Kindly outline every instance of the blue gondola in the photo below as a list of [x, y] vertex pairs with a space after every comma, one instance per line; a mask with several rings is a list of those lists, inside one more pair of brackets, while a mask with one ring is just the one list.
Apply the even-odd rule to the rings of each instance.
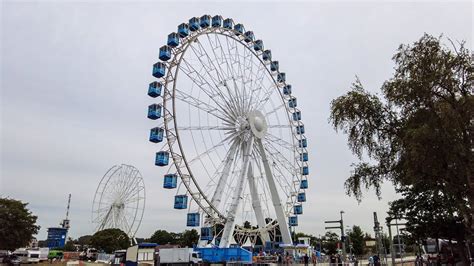
[[161, 96], [162, 86], [163, 85], [159, 82], [156, 81], [149, 84], [148, 93], [149, 96], [155, 98], [159, 96]]
[[173, 32], [168, 35], [167, 45], [171, 47], [177, 47], [179, 44], [179, 35], [177, 33]]
[[254, 44], [254, 50], [257, 51], [262, 51], [264, 49], [263, 42], [262, 40], [256, 40]]
[[201, 15], [200, 22], [200, 27], [202, 28], [206, 28], [210, 26], [211, 22], [211, 17], [208, 15], [203, 15], [202, 17]]
[[171, 57], [171, 48], [169, 46], [165, 45], [166, 46], [162, 46], [159, 50], [159, 59], [165, 61], [169, 60]]
[[169, 189], [173, 189], [177, 187], [177, 175], [175, 174], [166, 174], [164, 177], [163, 189], [164, 188]]
[[291, 97], [288, 101], [288, 104], [290, 108], [294, 108], [297, 107], [297, 101], [295, 97]]
[[299, 111], [297, 111], [292, 114], [293, 118], [293, 121], [300, 121], [301, 119], [301, 112]]
[[187, 37], [189, 34], [189, 28], [188, 24], [184, 23], [183, 23], [178, 26], [178, 33], [181, 38]]
[[277, 81], [281, 83], [285, 82], [286, 80], [286, 75], [283, 71], [282, 73], [278, 73], [277, 77]]
[[188, 197], [187, 195], [176, 195], [174, 201], [174, 209], [187, 209], [187, 205]]
[[294, 214], [297, 215], [303, 214], [303, 209], [302, 205], [295, 205], [294, 208]]
[[247, 31], [246, 33], [245, 31], [244, 37], [245, 35], [244, 41], [248, 43], [248, 42], [252, 42], [256, 39], [255, 38], [253, 31]]
[[301, 170], [302, 170], [302, 175], [308, 175], [309, 173], [309, 167], [307, 166], [303, 166]]
[[155, 165], [160, 166], [165, 166], [169, 164], [169, 152], [165, 151], [161, 151], [156, 153]]
[[187, 226], [194, 227], [199, 226], [200, 224], [200, 213], [188, 213], [187, 216]]
[[307, 179], [303, 179], [302, 181], [301, 179], [300, 185], [300, 189], [307, 189], [308, 187], [308, 181]]
[[299, 142], [299, 148], [306, 148], [307, 146], [307, 140], [308, 139], [304, 138], [302, 139], [301, 139], [297, 142]]
[[277, 71], [278, 71], [279, 67], [279, 62], [277, 61], [272, 61], [270, 64], [270, 68], [272, 72]]
[[156, 128], [152, 128], [150, 131], [149, 141], [154, 143], [158, 143], [163, 141], [164, 135], [164, 129], [160, 127], [154, 127]]
[[298, 192], [297, 201], [300, 202], [306, 202], [306, 196], [305, 192], [300, 192], [299, 194]]
[[221, 27], [222, 25], [222, 20], [223, 20], [222, 16], [218, 15], [217, 15], [213, 17], [212, 16], [212, 21], [211, 23], [212, 27]]
[[162, 106], [159, 104], [153, 104], [148, 107], [148, 113], [147, 117], [150, 119], [155, 120], [161, 117]]
[[166, 68], [165, 64], [161, 62], [158, 62], [153, 65], [153, 70], [152, 75], [157, 78], [160, 78], [164, 76], [165, 74]]
[[272, 59], [271, 50], [265, 50], [262, 55], [262, 59], [265, 61], [270, 61]]
[[213, 228], [211, 227], [203, 227], [202, 226], [201, 231], [200, 239], [203, 240], [211, 241], [213, 238]]
[[223, 27], [227, 29], [233, 29], [234, 27], [234, 23], [232, 19], [228, 18], [229, 19], [225, 19], [223, 22]]
[[285, 85], [283, 88], [283, 94], [286, 95], [291, 95], [292, 91], [292, 86], [290, 85]]
[[236, 35], [239, 35], [244, 34], [245, 30], [244, 26], [242, 25], [244, 24], [236, 24], [234, 27], [235, 32], [236, 30]]
[[197, 17], [192, 17], [194, 18], [189, 19], [189, 30], [193, 31], [197, 31], [200, 28], [199, 23], [199, 18]]
[[296, 216], [290, 216], [289, 219], [289, 226], [298, 226], [298, 217]]
[[305, 132], [305, 130], [304, 125], [300, 125], [296, 126], [296, 133], [299, 134], [304, 134]]
[[307, 160], [308, 162], [308, 153], [306, 152], [304, 152], [300, 154], [300, 161], [306, 162]]

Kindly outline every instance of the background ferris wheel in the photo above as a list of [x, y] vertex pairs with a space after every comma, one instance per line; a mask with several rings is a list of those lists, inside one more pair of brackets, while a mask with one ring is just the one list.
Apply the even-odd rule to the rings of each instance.
[[273, 59], [271, 51], [264, 48], [263, 41], [256, 39], [253, 31], [246, 31], [242, 24], [235, 24], [233, 20], [215, 16], [192, 17], [188, 23], [179, 24], [177, 31], [168, 35], [167, 44], [159, 49], [159, 62], [153, 66], [153, 74], [158, 80], [149, 85], [148, 95], [162, 101], [149, 105], [147, 117], [160, 123], [150, 131], [150, 141], [156, 143], [167, 141], [160, 151], [156, 153], [155, 164], [159, 166], [169, 166], [169, 171], [164, 177], [164, 188], [177, 190], [174, 203], [174, 209], [188, 209], [187, 226], [201, 226], [201, 246], [215, 238], [221, 247], [228, 247], [234, 238], [241, 244], [247, 241], [254, 243], [259, 239], [264, 243], [270, 241], [291, 244], [290, 227], [298, 225], [298, 216], [303, 213], [302, 203], [306, 201], [305, 190], [308, 186], [307, 177], [309, 173], [308, 163], [307, 141], [304, 135], [305, 130], [291, 85], [286, 82], [286, 74], [280, 71], [279, 62]]

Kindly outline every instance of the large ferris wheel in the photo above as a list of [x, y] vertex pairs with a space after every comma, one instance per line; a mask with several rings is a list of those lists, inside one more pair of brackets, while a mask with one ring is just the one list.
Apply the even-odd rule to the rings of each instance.
[[255, 38], [254, 32], [245, 30], [243, 24], [235, 24], [233, 20], [215, 16], [192, 17], [188, 23], [179, 24], [177, 31], [168, 35], [167, 44], [159, 49], [159, 62], [153, 65], [153, 76], [159, 80], [150, 83], [148, 95], [157, 100], [148, 107], [148, 117], [159, 122], [150, 132], [150, 142], [165, 143], [156, 154], [155, 164], [170, 169], [164, 176], [164, 188], [176, 190], [174, 209], [188, 209], [187, 226], [201, 226], [201, 246], [214, 239], [222, 247], [228, 247], [234, 239], [241, 244], [247, 241], [254, 243], [259, 237], [262, 242], [273, 241], [288, 244], [292, 243], [290, 229], [298, 224], [298, 216], [303, 213], [302, 203], [306, 201], [305, 191], [308, 187], [308, 156], [305, 129], [291, 85], [286, 81], [286, 74], [280, 71], [279, 63], [273, 58], [270, 50], [264, 48], [263, 41]]

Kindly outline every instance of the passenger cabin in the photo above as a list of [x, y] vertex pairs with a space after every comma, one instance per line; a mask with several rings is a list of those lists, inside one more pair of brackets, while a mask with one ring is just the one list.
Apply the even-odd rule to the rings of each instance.
[[216, 27], [214, 28], [220, 27], [222, 26], [222, 22], [223, 20], [222, 16], [218, 15], [217, 15], [213, 17], [212, 18], [212, 27]]
[[270, 64], [270, 68], [272, 72], [278, 71], [279, 69], [279, 62], [277, 61], [272, 61]]
[[308, 175], [309, 173], [309, 167], [307, 166], [303, 166], [302, 169], [302, 175]]
[[181, 38], [187, 37], [189, 34], [189, 28], [188, 24], [184, 23], [183, 23], [178, 26], [178, 33]]
[[155, 143], [159, 143], [163, 141], [164, 135], [164, 129], [160, 127], [154, 127], [156, 128], [152, 128], [150, 131], [149, 141]]
[[303, 206], [301, 205], [295, 205], [294, 208], [294, 214], [297, 215], [303, 214]]
[[188, 213], [187, 216], [187, 226], [194, 227], [196, 227], [200, 225], [200, 213]]
[[147, 117], [150, 119], [155, 120], [161, 117], [161, 114], [162, 108], [161, 104], [153, 104], [148, 107], [148, 113]]
[[300, 189], [307, 189], [308, 187], [308, 181], [307, 179], [303, 179], [302, 181], [301, 179], [300, 185]]
[[174, 201], [174, 209], [186, 209], [187, 207], [188, 196], [186, 195], [176, 195]]
[[307, 140], [306, 138], [302, 138], [304, 139], [300, 139], [298, 142], [299, 144], [299, 148], [306, 148], [307, 146]]
[[164, 179], [163, 188], [169, 189], [173, 189], [177, 187], [177, 175], [175, 174], [166, 174], [165, 176], [164, 174]]
[[201, 227], [201, 232], [200, 239], [203, 240], [209, 241], [213, 240], [213, 228], [211, 227]]
[[301, 135], [302, 134], [306, 133], [305, 132], [305, 130], [304, 125], [299, 125], [297, 126], [296, 127], [296, 133]]
[[256, 40], [254, 43], [254, 50], [257, 51], [262, 51], [264, 49], [263, 42], [262, 40]]
[[200, 27], [202, 28], [206, 28], [210, 26], [211, 22], [211, 17], [208, 15], [203, 15], [202, 17], [201, 15], [200, 22]]
[[159, 82], [156, 81], [149, 84], [148, 93], [149, 96], [155, 98], [159, 96], [161, 96], [162, 86], [163, 85]]
[[285, 85], [283, 88], [283, 94], [286, 95], [291, 95], [292, 91], [292, 86], [290, 85]]
[[283, 71], [282, 73], [278, 73], [277, 77], [277, 81], [281, 83], [285, 82], [286, 80], [286, 75]]
[[244, 24], [237, 24], [234, 26], [234, 30], [237, 32], [235, 34], [239, 36], [239, 35], [244, 34], [245, 30], [244, 26], [242, 25]]
[[305, 192], [300, 192], [299, 194], [298, 192], [297, 201], [300, 202], [306, 202], [306, 196]]
[[176, 48], [179, 44], [179, 35], [177, 33], [173, 32], [168, 35], [167, 45], [174, 48], [175, 46]]
[[166, 45], [164, 46], [162, 46], [159, 51], [159, 59], [164, 61], [168, 61], [171, 57], [171, 47], [170, 47]]
[[227, 29], [233, 29], [234, 27], [234, 23], [232, 19], [228, 18], [229, 19], [225, 19], [223, 22], [223, 27]]
[[288, 104], [290, 108], [294, 108], [297, 107], [297, 101], [295, 97], [291, 97], [288, 101]]
[[169, 152], [165, 151], [161, 151], [156, 153], [155, 165], [160, 166], [167, 166], [169, 163]]
[[304, 152], [300, 154], [300, 161], [306, 162], [307, 160], [308, 162], [308, 153], [306, 152]]
[[152, 75], [157, 78], [160, 78], [164, 76], [165, 74], [166, 68], [165, 64], [161, 62], [158, 62], [153, 65], [153, 70]]
[[251, 42], [252, 42], [256, 39], [255, 38], [253, 31], [247, 31], [246, 33], [245, 31], [244, 37], [244, 41], [248, 43]]
[[262, 55], [262, 59], [265, 61], [271, 61], [272, 57], [271, 50], [265, 50]]
[[289, 219], [289, 226], [298, 226], [298, 217], [296, 216], [290, 216]]
[[293, 112], [292, 117], [293, 115], [293, 121], [300, 121], [301, 119], [301, 112], [299, 111], [295, 111], [297, 112]]
[[197, 31], [200, 27], [199, 23], [199, 19], [198, 17], [194, 17], [190, 19], [189, 20], [189, 30], [193, 31]]

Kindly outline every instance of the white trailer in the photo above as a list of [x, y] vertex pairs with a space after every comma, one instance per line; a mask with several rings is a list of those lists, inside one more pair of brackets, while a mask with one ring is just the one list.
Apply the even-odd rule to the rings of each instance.
[[160, 264], [197, 264], [202, 262], [202, 260], [199, 252], [193, 251], [193, 249], [191, 248], [171, 248], [167, 249], [161, 249], [159, 250], [159, 254]]

